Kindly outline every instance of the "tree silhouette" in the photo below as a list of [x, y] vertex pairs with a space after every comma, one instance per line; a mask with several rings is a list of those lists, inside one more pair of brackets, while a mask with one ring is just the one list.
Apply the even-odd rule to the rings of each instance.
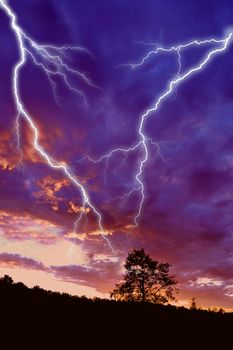
[[190, 306], [190, 310], [196, 310], [197, 308], [196, 298], [194, 297], [192, 298], [191, 299]]
[[145, 254], [144, 249], [139, 250], [133, 250], [127, 257], [124, 266], [126, 270], [123, 282], [116, 285], [116, 288], [111, 292], [110, 296], [116, 300], [135, 301], [139, 301], [143, 302], [147, 301], [155, 303], [166, 303], [170, 299], [174, 300], [173, 292], [178, 292], [178, 289], [174, 287], [177, 283], [173, 276], [169, 274], [169, 269], [171, 265], [167, 263], [162, 263], [152, 259], [149, 255]]
[[13, 283], [13, 279], [8, 275], [3, 275], [5, 276], [0, 279], [0, 283], [2, 283], [4, 285], [12, 285]]

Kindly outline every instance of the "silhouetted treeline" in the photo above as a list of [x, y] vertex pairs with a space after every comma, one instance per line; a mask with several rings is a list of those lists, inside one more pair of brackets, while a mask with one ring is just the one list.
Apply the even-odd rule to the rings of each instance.
[[[14, 283], [8, 275], [0, 279], [0, 305], [1, 335], [10, 330], [13, 338], [8, 338], [9, 342], [15, 340], [13, 335], [18, 334], [18, 339], [27, 339], [27, 335], [35, 334], [35, 342], [39, 342], [42, 338], [50, 336], [56, 342], [62, 337], [67, 337], [67, 342], [74, 341], [76, 345], [81, 341], [86, 343], [85, 349], [91, 349], [99, 343], [104, 348], [108, 338], [111, 337], [114, 347], [109, 343], [109, 349], [125, 349], [124, 344], [131, 344], [129, 350], [152, 344], [151, 349], [158, 349], [158, 344], [163, 345], [163, 349], [167, 349], [169, 344], [178, 345], [182, 343], [187, 339], [187, 349], [196, 342], [203, 345], [199, 349], [204, 349], [203, 342], [207, 342], [209, 347], [205, 349], [213, 349], [212, 342], [216, 345], [221, 343], [221, 349], [225, 349], [224, 344], [232, 341], [233, 313], [210, 312], [203, 310], [191, 310], [181, 307], [148, 303], [122, 302], [97, 298], [91, 299], [84, 296], [71, 296], [66, 293], [52, 292], [39, 287], [29, 288], [22, 283]], [[100, 345], [97, 349], [101, 349]]]

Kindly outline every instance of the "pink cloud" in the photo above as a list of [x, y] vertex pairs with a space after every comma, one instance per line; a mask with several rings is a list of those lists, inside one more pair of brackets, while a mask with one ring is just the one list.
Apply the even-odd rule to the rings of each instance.
[[30, 258], [24, 257], [18, 254], [2, 253], [0, 253], [0, 265], [1, 267], [12, 268], [18, 268], [29, 269], [45, 271], [48, 270], [42, 263]]

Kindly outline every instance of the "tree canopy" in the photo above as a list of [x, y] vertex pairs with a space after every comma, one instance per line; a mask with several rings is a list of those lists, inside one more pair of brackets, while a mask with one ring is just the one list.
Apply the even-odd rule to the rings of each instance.
[[138, 250], [134, 249], [127, 257], [124, 266], [126, 270], [124, 277], [124, 281], [116, 285], [116, 288], [110, 293], [112, 299], [119, 300], [132, 301], [160, 303], [165, 303], [170, 300], [174, 300], [174, 293], [179, 291], [175, 286], [177, 283], [173, 275], [169, 275], [170, 264], [166, 263], [162, 263], [156, 260], [154, 260], [144, 252], [144, 249]]

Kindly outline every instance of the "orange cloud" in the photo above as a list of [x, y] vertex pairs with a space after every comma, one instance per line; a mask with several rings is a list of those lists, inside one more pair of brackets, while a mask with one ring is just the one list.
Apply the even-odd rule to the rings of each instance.
[[[72, 136], [74, 132], [73, 130], [69, 131], [69, 135], [66, 135], [63, 127], [56, 124], [53, 124], [51, 120], [49, 124], [43, 124], [39, 118], [33, 116], [34, 122], [38, 130], [39, 139], [39, 143], [44, 149], [48, 153], [53, 156], [56, 161], [63, 163], [70, 159], [71, 151], [70, 145], [73, 145], [72, 141], [77, 139]], [[23, 155], [23, 159], [35, 163], [46, 163], [46, 162], [35, 149], [33, 145], [34, 143], [34, 134], [32, 130], [26, 125], [22, 123], [21, 128], [21, 138]], [[57, 148], [58, 150], [61, 144], [63, 148], [62, 152], [57, 153]], [[82, 135], [81, 131], [77, 132]]]
[[87, 239], [91, 240], [95, 240], [100, 236], [102, 235], [107, 236], [111, 236], [113, 233], [113, 231], [109, 230], [104, 230], [103, 232], [100, 230], [92, 230], [94, 231], [86, 232], [69, 232], [64, 235], [65, 238], [70, 239], [78, 239], [82, 241]]
[[69, 205], [68, 212], [71, 213], [78, 213], [85, 212], [86, 214], [90, 212], [90, 208], [87, 208], [80, 206], [77, 205], [71, 201], [70, 200]]
[[9, 171], [13, 170], [17, 165], [19, 161], [20, 157], [20, 153], [17, 151], [16, 144], [12, 130], [10, 131], [1, 132], [0, 145], [0, 167], [2, 170]]
[[[25, 123], [21, 123], [20, 127], [21, 141], [20, 139], [22, 152], [23, 161], [28, 161], [34, 163], [46, 163], [46, 161], [40, 155], [34, 147], [34, 134], [31, 128], [26, 125]], [[49, 153], [53, 154], [53, 146], [52, 136], [55, 141], [57, 138], [61, 139], [62, 137], [61, 133], [60, 132], [59, 133], [57, 128], [53, 128], [53, 134], [49, 133], [49, 134], [44, 130], [44, 126], [37, 120], [33, 120], [39, 132], [39, 144]]]
[[63, 179], [59, 180], [55, 179], [50, 176], [46, 176], [37, 182], [37, 184], [40, 188], [42, 190], [33, 193], [34, 197], [41, 203], [47, 202], [51, 204], [51, 206], [52, 210], [57, 211], [59, 210], [59, 202], [66, 200], [61, 196], [58, 196], [57, 193], [64, 187], [66, 187], [70, 185], [69, 181], [67, 179]]
[[18, 215], [12, 214], [8, 212], [0, 211], [0, 228], [6, 238], [14, 240], [34, 240], [46, 244], [53, 244], [59, 240], [63, 234], [63, 229], [59, 226], [52, 223], [46, 220], [43, 220], [38, 218], [34, 218], [29, 215]]

